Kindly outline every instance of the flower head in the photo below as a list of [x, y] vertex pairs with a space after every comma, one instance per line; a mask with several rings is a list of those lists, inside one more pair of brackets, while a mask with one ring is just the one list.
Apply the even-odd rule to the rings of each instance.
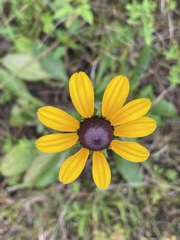
[[59, 176], [60, 181], [66, 184], [72, 182], [81, 174], [90, 153], [92, 153], [92, 173], [94, 181], [99, 188], [103, 189], [107, 188], [110, 183], [111, 177], [111, 172], [105, 156], [102, 151], [106, 149], [111, 149], [116, 153], [125, 159], [134, 162], [141, 162], [147, 159], [149, 155], [148, 150], [143, 146], [135, 142], [124, 142], [119, 138], [123, 137], [136, 138], [146, 136], [152, 133], [156, 127], [156, 122], [151, 118], [143, 116], [150, 110], [151, 103], [149, 99], [145, 98], [136, 99], [124, 105], [129, 92], [129, 82], [127, 78], [123, 76], [117, 76], [110, 81], [105, 90], [102, 101], [101, 111], [101, 115], [96, 115], [94, 109], [94, 92], [92, 84], [88, 76], [83, 71], [72, 75], [69, 82], [69, 90], [71, 99], [76, 109], [82, 117], [82, 121], [78, 121], [61, 109], [49, 106], [41, 107], [38, 111], [38, 118], [44, 125], [52, 129], [59, 131], [61, 133], [50, 134], [39, 138], [36, 142], [36, 146], [40, 151], [48, 153], [61, 152], [71, 147], [79, 142], [82, 147], [77, 153], [65, 160], [60, 169]]

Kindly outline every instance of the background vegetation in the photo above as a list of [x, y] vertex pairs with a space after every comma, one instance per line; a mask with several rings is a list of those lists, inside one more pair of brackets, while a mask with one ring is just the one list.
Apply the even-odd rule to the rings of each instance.
[[[7, 240], [31, 239], [48, 240], [60, 239], [113, 240], [145, 240], [150, 239], [177, 240], [179, 219], [178, 200], [178, 162], [180, 155], [179, 141], [180, 137], [180, 23], [180, 4], [178, 0], [161, 0], [157, 1], [149, 0], [94, 1], [82, 0], [2, 0], [0, 4], [0, 108], [0, 176], [1, 180], [0, 189], [0, 239]], [[97, 103], [101, 100], [104, 89], [111, 78], [119, 74], [127, 76], [131, 84], [131, 90], [129, 100], [141, 97], [147, 97], [151, 99], [153, 104], [149, 115], [157, 120], [158, 127], [155, 133], [139, 141], [151, 151], [149, 160], [139, 165], [131, 163], [110, 152], [109, 162], [112, 170], [112, 181], [110, 187], [105, 191], [98, 190], [93, 183], [91, 173], [91, 160], [87, 166], [80, 178], [72, 184], [66, 185], [59, 183], [58, 176], [59, 167], [62, 163], [75, 149], [56, 154], [44, 154], [35, 149], [35, 140], [40, 136], [51, 132], [37, 120], [36, 113], [39, 106], [50, 105], [59, 107], [76, 116], [68, 92], [68, 80], [72, 73], [80, 70], [85, 71], [93, 80]]]

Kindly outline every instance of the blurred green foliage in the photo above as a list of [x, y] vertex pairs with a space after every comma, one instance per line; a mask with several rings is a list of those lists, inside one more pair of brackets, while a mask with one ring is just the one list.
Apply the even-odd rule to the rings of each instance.
[[[0, 173], [7, 179], [8, 186], [17, 186], [21, 188], [37, 188], [44, 189], [52, 183], [58, 181], [58, 174], [60, 163], [74, 151], [70, 150], [59, 154], [43, 154], [37, 151], [34, 144], [36, 137], [49, 132], [38, 121], [36, 115], [37, 109], [41, 106], [49, 104], [55, 104], [51, 98], [39, 97], [31, 89], [29, 85], [41, 92], [41, 87], [48, 89], [63, 89], [60, 94], [64, 95], [68, 104], [68, 94], [63, 90], [68, 88], [69, 77], [73, 72], [81, 70], [89, 74], [94, 84], [96, 97], [96, 104], [99, 108], [105, 87], [111, 78], [119, 74], [128, 76], [131, 84], [130, 98], [148, 97], [154, 102], [149, 115], [157, 120], [158, 126], [165, 129], [167, 120], [179, 121], [177, 104], [169, 98], [162, 94], [164, 88], [176, 89], [180, 82], [180, 52], [178, 35], [174, 29], [174, 36], [169, 38], [170, 24], [176, 25], [178, 21], [176, 17], [167, 22], [173, 12], [177, 16], [179, 0], [165, 1], [165, 6], [160, 9], [159, 2], [150, 0], [109, 2], [107, 6], [100, 1], [76, 0], [58, 1], [13, 0], [0, 2], [0, 13], [2, 25], [0, 32], [1, 41], [0, 48], [1, 61], [0, 72], [0, 106], [1, 110], [0, 121], [2, 133], [0, 137], [1, 149]], [[83, 204], [83, 209], [80, 203], [75, 201], [69, 207], [69, 213], [66, 220], [72, 222], [72, 227], [76, 229], [80, 240], [91, 218], [98, 227], [100, 219], [100, 215], [105, 224], [109, 224], [112, 217], [116, 218], [116, 211], [121, 212], [122, 224], [113, 226], [111, 230], [103, 228], [96, 231], [93, 239], [115, 239], [116, 233], [122, 239], [130, 239], [132, 232], [136, 230], [138, 226], [137, 216], [143, 221], [143, 214], [134, 206], [130, 202], [131, 196], [127, 196], [126, 200], [120, 202], [115, 200], [120, 189], [107, 201], [102, 193], [98, 200], [98, 205], [93, 205], [91, 210], [89, 207], [94, 200], [92, 193], [88, 197], [87, 202]], [[115, 154], [109, 157], [115, 160], [111, 165], [114, 183], [127, 183], [137, 191], [137, 198], [142, 201], [141, 193], [146, 173], [141, 169], [139, 164], [134, 164], [119, 158]], [[147, 168], [156, 181], [161, 180], [168, 190], [172, 187], [167, 183], [177, 181], [178, 177], [176, 169], [163, 169], [156, 164]], [[152, 191], [152, 200], [155, 204], [162, 200], [166, 190], [163, 188], [161, 193], [156, 186]], [[27, 138], [26, 133], [22, 136], [13, 135], [11, 130], [32, 128], [33, 137]], [[132, 230], [128, 226], [125, 233], [123, 227], [128, 225], [124, 209], [128, 209], [132, 216], [131, 222]], [[160, 150], [154, 147], [149, 161], [156, 161]], [[81, 186], [77, 181], [71, 185], [71, 191], [75, 193], [80, 191]], [[162, 236], [153, 225], [153, 228], [158, 240]], [[85, 183], [89, 189], [94, 185]], [[8, 119], [4, 116], [8, 110]], [[151, 143], [156, 135], [150, 139]], [[150, 145], [148, 141], [144, 144]]]
[[[72, 48], [75, 53], [86, 49], [87, 45], [86, 40], [86, 33], [96, 31], [97, 26], [94, 22], [94, 18], [90, 3], [86, 0], [82, 1], [73, 1], [69, 0], [64, 2], [57, 1], [49, 2], [38, 1], [34, 4], [27, 1], [12, 1], [10, 9], [15, 22], [8, 20], [3, 14], [4, 26], [0, 32], [5, 39], [10, 40], [13, 44], [13, 48], [4, 55], [1, 60], [2, 65], [0, 69], [0, 83], [3, 91], [0, 97], [0, 102], [2, 106], [15, 99], [15, 101], [11, 107], [10, 122], [11, 126], [24, 126], [29, 122], [37, 124], [36, 114], [37, 108], [45, 104], [31, 94], [26, 86], [26, 82], [38, 82], [42, 81], [49, 86], [63, 86], [68, 84], [67, 70], [63, 60], [69, 48]], [[93, 44], [99, 48], [96, 52], [98, 59], [94, 66], [98, 68], [93, 76], [97, 101], [101, 99], [104, 89], [111, 78], [118, 73], [124, 74], [128, 74], [131, 84], [131, 95], [134, 97], [149, 97], [152, 101], [156, 98], [152, 84], [146, 85], [139, 89], [142, 80], [150, 66], [152, 55], [157, 57], [160, 53], [156, 53], [156, 49], [151, 47], [154, 34], [154, 13], [157, 8], [157, 4], [149, 0], [145, 0], [141, 2], [135, 1], [128, 3], [123, 6], [127, 13], [127, 22], [118, 25], [118, 20], [114, 20], [108, 24], [108, 28], [113, 30], [105, 32], [101, 37], [101, 41], [95, 40]], [[3, 175], [10, 177], [16, 176], [20, 182], [19, 174], [28, 170], [31, 160], [25, 160], [30, 163], [24, 165], [24, 159], [16, 153], [13, 160], [11, 156], [16, 150], [19, 154], [19, 147], [33, 140], [20, 139], [12, 150], [7, 152], [1, 162], [1, 171]], [[170, 69], [168, 79], [172, 85], [179, 83], [179, 59], [180, 54], [179, 47], [175, 39], [167, 50], [162, 52], [167, 61], [174, 60], [175, 64]], [[152, 108], [150, 114], [156, 119], [159, 124], [163, 126], [163, 117], [176, 117], [176, 108], [173, 103], [164, 99], [160, 99]], [[129, 182], [138, 182], [143, 179], [137, 174], [138, 170], [138, 165], [131, 167], [132, 163], [126, 162], [125, 163], [118, 161], [117, 170], [121, 173], [125, 180]], [[52, 175], [52, 171], [51, 167], [47, 167], [49, 162], [53, 163], [52, 156], [46, 155], [47, 163], [41, 163], [42, 156], [36, 158], [35, 160], [33, 156], [32, 162], [36, 162], [40, 167], [40, 175], [47, 171], [47, 175], [53, 180], [57, 179], [56, 173]], [[48, 46], [39, 36], [41, 30], [44, 33], [46, 38], [52, 38], [59, 41], [51, 51], [48, 51]], [[9, 172], [5, 170], [10, 157], [11, 161], [11, 168], [16, 170], [16, 162], [19, 162], [23, 170], [19, 171], [13, 170]], [[141, 46], [135, 49], [132, 41], [137, 34], [141, 40]], [[34, 179], [31, 184], [25, 184], [32, 187], [40, 185]], [[96, 16], [96, 22], [101, 21], [102, 16]], [[32, 143], [28, 148], [33, 152], [34, 147]], [[22, 154], [27, 151], [25, 147], [20, 150]], [[36, 27], [31, 26], [35, 17]], [[82, 39], [79, 43], [79, 36], [82, 32]], [[121, 53], [118, 57], [115, 48]], [[130, 174], [128, 168], [133, 169]], [[136, 59], [132, 56], [137, 53]], [[3, 143], [6, 145], [6, 138]], [[56, 166], [55, 161], [52, 167]], [[1, 3], [1, 12], [3, 7]], [[64, 24], [59, 28], [60, 24]], [[108, 44], [106, 40], [110, 40]], [[43, 129], [39, 133], [43, 133]]]
[[130, 4], [128, 4], [127, 3], [126, 8], [129, 14], [129, 17], [127, 22], [132, 26], [137, 27], [135, 28], [139, 31], [139, 35], [144, 39], [145, 44], [150, 45], [151, 45], [152, 41], [153, 41], [154, 23], [155, 18], [154, 20], [153, 14], [156, 8], [157, 4], [155, 1], [145, 0], [140, 3], [139, 1], [134, 1]]

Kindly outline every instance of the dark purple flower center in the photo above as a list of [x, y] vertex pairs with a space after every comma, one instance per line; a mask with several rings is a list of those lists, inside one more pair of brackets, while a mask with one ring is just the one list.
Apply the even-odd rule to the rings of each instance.
[[109, 124], [111, 123], [104, 118], [95, 116], [94, 117], [85, 119], [84, 121], [80, 123], [80, 127], [78, 131], [79, 139], [80, 142], [83, 147], [88, 149], [91, 151], [100, 151], [108, 147], [113, 139], [113, 127]]

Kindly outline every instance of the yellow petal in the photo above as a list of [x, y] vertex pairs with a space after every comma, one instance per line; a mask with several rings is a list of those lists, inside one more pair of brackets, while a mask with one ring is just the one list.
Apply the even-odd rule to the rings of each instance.
[[109, 120], [118, 112], [123, 105], [126, 100], [127, 97], [129, 92], [129, 82], [127, 78], [123, 76], [118, 76], [114, 78], [113, 78], [107, 86], [104, 93], [102, 103], [102, 115], [108, 119]]
[[135, 142], [122, 142], [117, 140], [113, 140], [111, 143], [111, 149], [119, 155], [125, 159], [130, 161], [133, 162], [140, 162], [145, 161], [148, 157], [149, 156], [149, 152], [146, 148], [139, 144]]
[[65, 184], [72, 182], [79, 176], [84, 168], [85, 165], [88, 158], [89, 152], [89, 150], [82, 148], [81, 150], [72, 156], [65, 160], [65, 161], [62, 165], [60, 169], [59, 176], [60, 181], [64, 183]]
[[147, 117], [142, 117], [138, 119], [130, 122], [128, 122], [115, 128], [114, 133], [115, 136], [127, 137], [134, 138], [146, 136], [152, 133], [156, 128], [156, 122], [154, 119]]
[[38, 109], [38, 113], [37, 114], [40, 121], [46, 126], [52, 129], [67, 132], [74, 132], [78, 130], [79, 128], [79, 122], [74, 118], [68, 114], [64, 111], [55, 107], [50, 106], [46, 106]]
[[130, 102], [120, 109], [111, 119], [111, 123], [114, 127], [115, 126], [138, 119], [139, 118], [146, 114], [149, 110], [151, 105], [151, 101], [149, 99], [145, 98], [139, 98], [141, 99], [137, 99]]
[[65, 150], [74, 145], [75, 145], [78, 140], [78, 135], [74, 133], [71, 133], [67, 134], [51, 134], [44, 136], [40, 137], [36, 142], [36, 147], [41, 151], [47, 153], [51, 153], [60, 152]]
[[93, 87], [91, 81], [87, 75], [83, 72], [78, 72], [80, 73], [74, 73], [71, 77], [69, 83], [69, 88], [70, 96], [75, 107], [79, 114], [85, 118], [90, 118], [94, 113], [94, 92]]
[[108, 187], [110, 183], [111, 177], [111, 173], [108, 162], [107, 161], [102, 152], [98, 151], [94, 151], [93, 156], [93, 165], [92, 169], [93, 177], [95, 183], [100, 189], [104, 189]]

